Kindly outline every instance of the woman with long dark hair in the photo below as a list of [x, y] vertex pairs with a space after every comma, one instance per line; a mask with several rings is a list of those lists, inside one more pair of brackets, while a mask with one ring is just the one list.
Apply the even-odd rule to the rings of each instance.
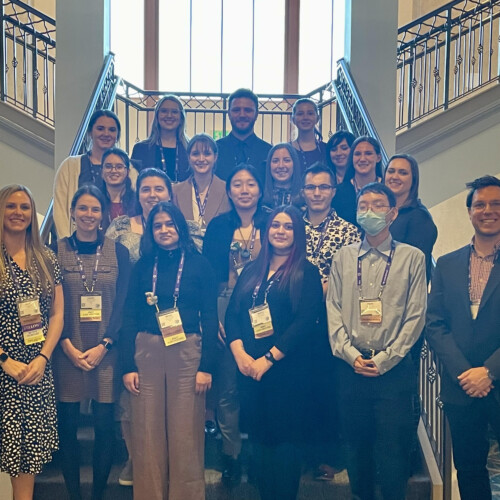
[[262, 204], [272, 210], [278, 206], [287, 205], [297, 202], [300, 197], [300, 192], [302, 185], [301, 165], [295, 148], [288, 143], [279, 143], [272, 148], [269, 152], [266, 163], [264, 194]]
[[337, 186], [337, 190], [334, 198], [332, 204], [339, 216], [345, 220], [357, 226], [356, 213], [357, 204], [356, 200], [357, 194], [362, 187], [372, 182], [382, 182], [383, 178], [383, 172], [381, 150], [380, 145], [376, 139], [368, 136], [361, 136], [355, 140], [351, 147], [348, 164], [343, 183]]
[[101, 172], [103, 183], [102, 189], [106, 202], [105, 210], [103, 215], [102, 228], [105, 232], [113, 220], [118, 217], [124, 215], [132, 216], [135, 215], [135, 194], [130, 176], [130, 161], [126, 152], [118, 148], [114, 147], [106, 151], [102, 157], [102, 168]]
[[346, 172], [348, 164], [349, 156], [353, 142], [355, 141], [355, 136], [351, 133], [344, 130], [340, 130], [331, 136], [326, 145], [326, 163], [332, 170], [336, 176], [336, 184], [339, 185], [343, 182]]
[[301, 98], [296, 101], [292, 108], [292, 122], [297, 128], [297, 136], [295, 140], [291, 141], [291, 145], [297, 150], [301, 164], [301, 168], [300, 177], [308, 167], [317, 162], [325, 163], [326, 153], [325, 144], [322, 139], [322, 136], [317, 126], [320, 117], [318, 106], [315, 101], [309, 98]]
[[227, 339], [239, 369], [239, 384], [241, 396], [242, 420], [254, 445], [254, 457], [257, 467], [259, 492], [263, 500], [292, 500], [296, 498], [300, 479], [301, 461], [299, 450], [307, 410], [313, 411], [307, 401], [310, 365], [318, 319], [321, 313], [323, 293], [318, 269], [306, 260], [306, 239], [304, 223], [299, 210], [291, 206], [278, 208], [270, 215], [259, 256], [243, 270], [230, 301], [226, 315], [226, 327]]
[[216, 363], [218, 326], [215, 281], [209, 263], [198, 253], [190, 236], [187, 224], [179, 209], [170, 203], [160, 202], [151, 211], [141, 243], [141, 257], [133, 271], [127, 298], [122, 331], [123, 384], [132, 395], [132, 434], [133, 438], [134, 498], [153, 500], [203, 500], [205, 496], [204, 469], [204, 426], [205, 394], [211, 387], [213, 370]]
[[[238, 277], [244, 267], [258, 256], [261, 246], [261, 238], [265, 228], [267, 214], [261, 207], [263, 188], [259, 175], [253, 166], [246, 164], [239, 164], [229, 175], [226, 184], [226, 190], [232, 209], [228, 212], [215, 217], [208, 226], [204, 240], [203, 255], [207, 257], [215, 272], [215, 277], [218, 288], [218, 310], [222, 342], [225, 338], [224, 321], [226, 309]], [[227, 346], [214, 378], [214, 392], [209, 399], [217, 399], [213, 404], [216, 408], [218, 422], [222, 437], [223, 469], [222, 482], [231, 485], [237, 483], [241, 477], [241, 465], [239, 459], [241, 448], [241, 436], [239, 428], [239, 402], [236, 384], [236, 364]]]
[[64, 310], [61, 273], [55, 255], [44, 246], [40, 237], [35, 204], [31, 192], [23, 185], [9, 185], [0, 189], [0, 420], [0, 471], [10, 475], [15, 499], [32, 500], [35, 476], [41, 472], [43, 465], [51, 460], [52, 453], [58, 449], [57, 420], [53, 378], [50, 358], [61, 334]]
[[57, 254], [63, 275], [63, 287], [65, 304], [64, 327], [59, 345], [54, 354], [54, 369], [59, 410], [59, 428], [62, 459], [61, 463], [66, 486], [71, 500], [80, 500], [80, 466], [77, 433], [81, 402], [91, 400], [95, 435], [93, 458], [92, 500], [98, 500], [103, 497], [112, 464], [114, 443], [114, 404], [119, 394], [119, 376], [117, 364], [117, 351], [112, 347], [117, 341], [130, 267], [128, 251], [120, 244], [105, 237], [99, 229], [102, 219], [106, 200], [100, 190], [91, 184], [77, 189], [71, 204], [71, 215], [77, 229], [71, 236], [58, 241]]
[[186, 134], [186, 115], [182, 103], [179, 98], [173, 95], [165, 95], [156, 105], [150, 135], [147, 139], [134, 145], [131, 157], [136, 163], [139, 171], [145, 168], [154, 167], [164, 171], [169, 177], [173, 183], [184, 181], [189, 177], [189, 165], [186, 151], [189, 140]]

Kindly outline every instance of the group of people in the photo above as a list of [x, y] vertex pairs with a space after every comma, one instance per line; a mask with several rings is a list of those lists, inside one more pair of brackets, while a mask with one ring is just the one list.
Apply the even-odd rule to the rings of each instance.
[[[230, 487], [241, 479], [241, 431], [250, 435], [254, 475], [262, 500], [295, 500], [305, 455], [315, 467], [318, 478], [329, 479], [344, 465], [338, 450], [346, 446], [346, 462], [353, 498], [372, 499], [378, 483], [385, 499], [403, 499], [410, 470], [410, 455], [416, 432], [415, 412], [419, 413], [417, 379], [436, 229], [430, 214], [418, 198], [419, 175], [417, 162], [409, 155], [395, 154], [383, 170], [378, 141], [339, 130], [325, 145], [317, 128], [319, 114], [314, 100], [298, 99], [291, 115], [298, 132], [294, 141], [271, 146], [253, 133], [258, 113], [257, 95], [240, 88], [229, 97], [230, 134], [216, 142], [207, 134], [186, 137], [184, 108], [176, 96], [167, 96], [157, 103], [149, 139], [135, 145], [131, 158], [116, 146], [120, 133], [119, 119], [110, 111], [96, 111], [89, 122], [87, 154], [66, 159], [57, 172], [54, 187], [54, 219], [59, 240], [49, 251], [40, 240], [33, 197], [25, 186], [7, 186], [0, 190], [0, 322], [0, 470], [11, 474], [15, 500], [32, 499], [35, 476], [59, 446], [65, 483], [71, 500], [81, 500], [77, 431], [81, 404], [89, 401], [95, 425], [92, 500], [102, 499], [113, 460], [115, 410], [119, 408], [122, 431], [130, 456], [121, 483], [133, 485], [134, 499], [204, 499], [204, 434], [218, 428], [222, 436], [223, 482]], [[471, 246], [439, 259], [429, 301], [427, 335], [444, 366], [443, 399], [454, 439], [456, 464], [463, 498], [491, 498], [486, 469], [488, 421], [500, 432], [498, 406], [493, 382], [500, 373], [500, 338], [492, 334], [499, 325], [495, 307], [498, 248], [500, 244], [500, 180], [487, 176], [472, 183], [467, 205], [475, 233]]]

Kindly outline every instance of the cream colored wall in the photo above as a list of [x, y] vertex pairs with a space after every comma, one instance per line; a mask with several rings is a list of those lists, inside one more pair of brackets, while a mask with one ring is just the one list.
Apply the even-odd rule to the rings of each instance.
[[8, 475], [4, 473], [0, 473], [0, 500], [12, 500], [12, 491], [10, 479]]
[[50, 17], [55, 19], [56, 11], [56, 0], [31, 0], [26, 3]]
[[399, 11], [398, 22], [399, 26], [406, 24], [441, 6], [442, 6], [449, 2], [445, 0], [399, 0]]

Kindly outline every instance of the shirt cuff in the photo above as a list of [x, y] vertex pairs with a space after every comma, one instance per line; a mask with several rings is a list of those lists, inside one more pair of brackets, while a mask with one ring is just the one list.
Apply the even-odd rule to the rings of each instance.
[[344, 360], [345, 358], [347, 362], [348, 361], [351, 366], [354, 366], [354, 363], [359, 356], [361, 356], [361, 353], [353, 346], [351, 345], [345, 348], [344, 349]]

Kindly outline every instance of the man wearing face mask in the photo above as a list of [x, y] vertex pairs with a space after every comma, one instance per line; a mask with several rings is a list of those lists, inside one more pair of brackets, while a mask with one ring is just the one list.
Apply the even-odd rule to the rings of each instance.
[[380, 485], [384, 499], [404, 499], [410, 468], [410, 454], [413, 431], [411, 398], [416, 389], [417, 380], [410, 355], [410, 349], [420, 335], [424, 325], [427, 294], [425, 260], [424, 254], [417, 248], [394, 241], [390, 235], [389, 226], [397, 216], [396, 201], [392, 192], [381, 183], [371, 183], [360, 189], [357, 200], [357, 222], [365, 232], [364, 241], [341, 248], [334, 257], [327, 295], [327, 307], [330, 344], [334, 355], [344, 361], [338, 368], [339, 414], [348, 445], [348, 471], [353, 497], [361, 499], [374, 499], [375, 477]]

